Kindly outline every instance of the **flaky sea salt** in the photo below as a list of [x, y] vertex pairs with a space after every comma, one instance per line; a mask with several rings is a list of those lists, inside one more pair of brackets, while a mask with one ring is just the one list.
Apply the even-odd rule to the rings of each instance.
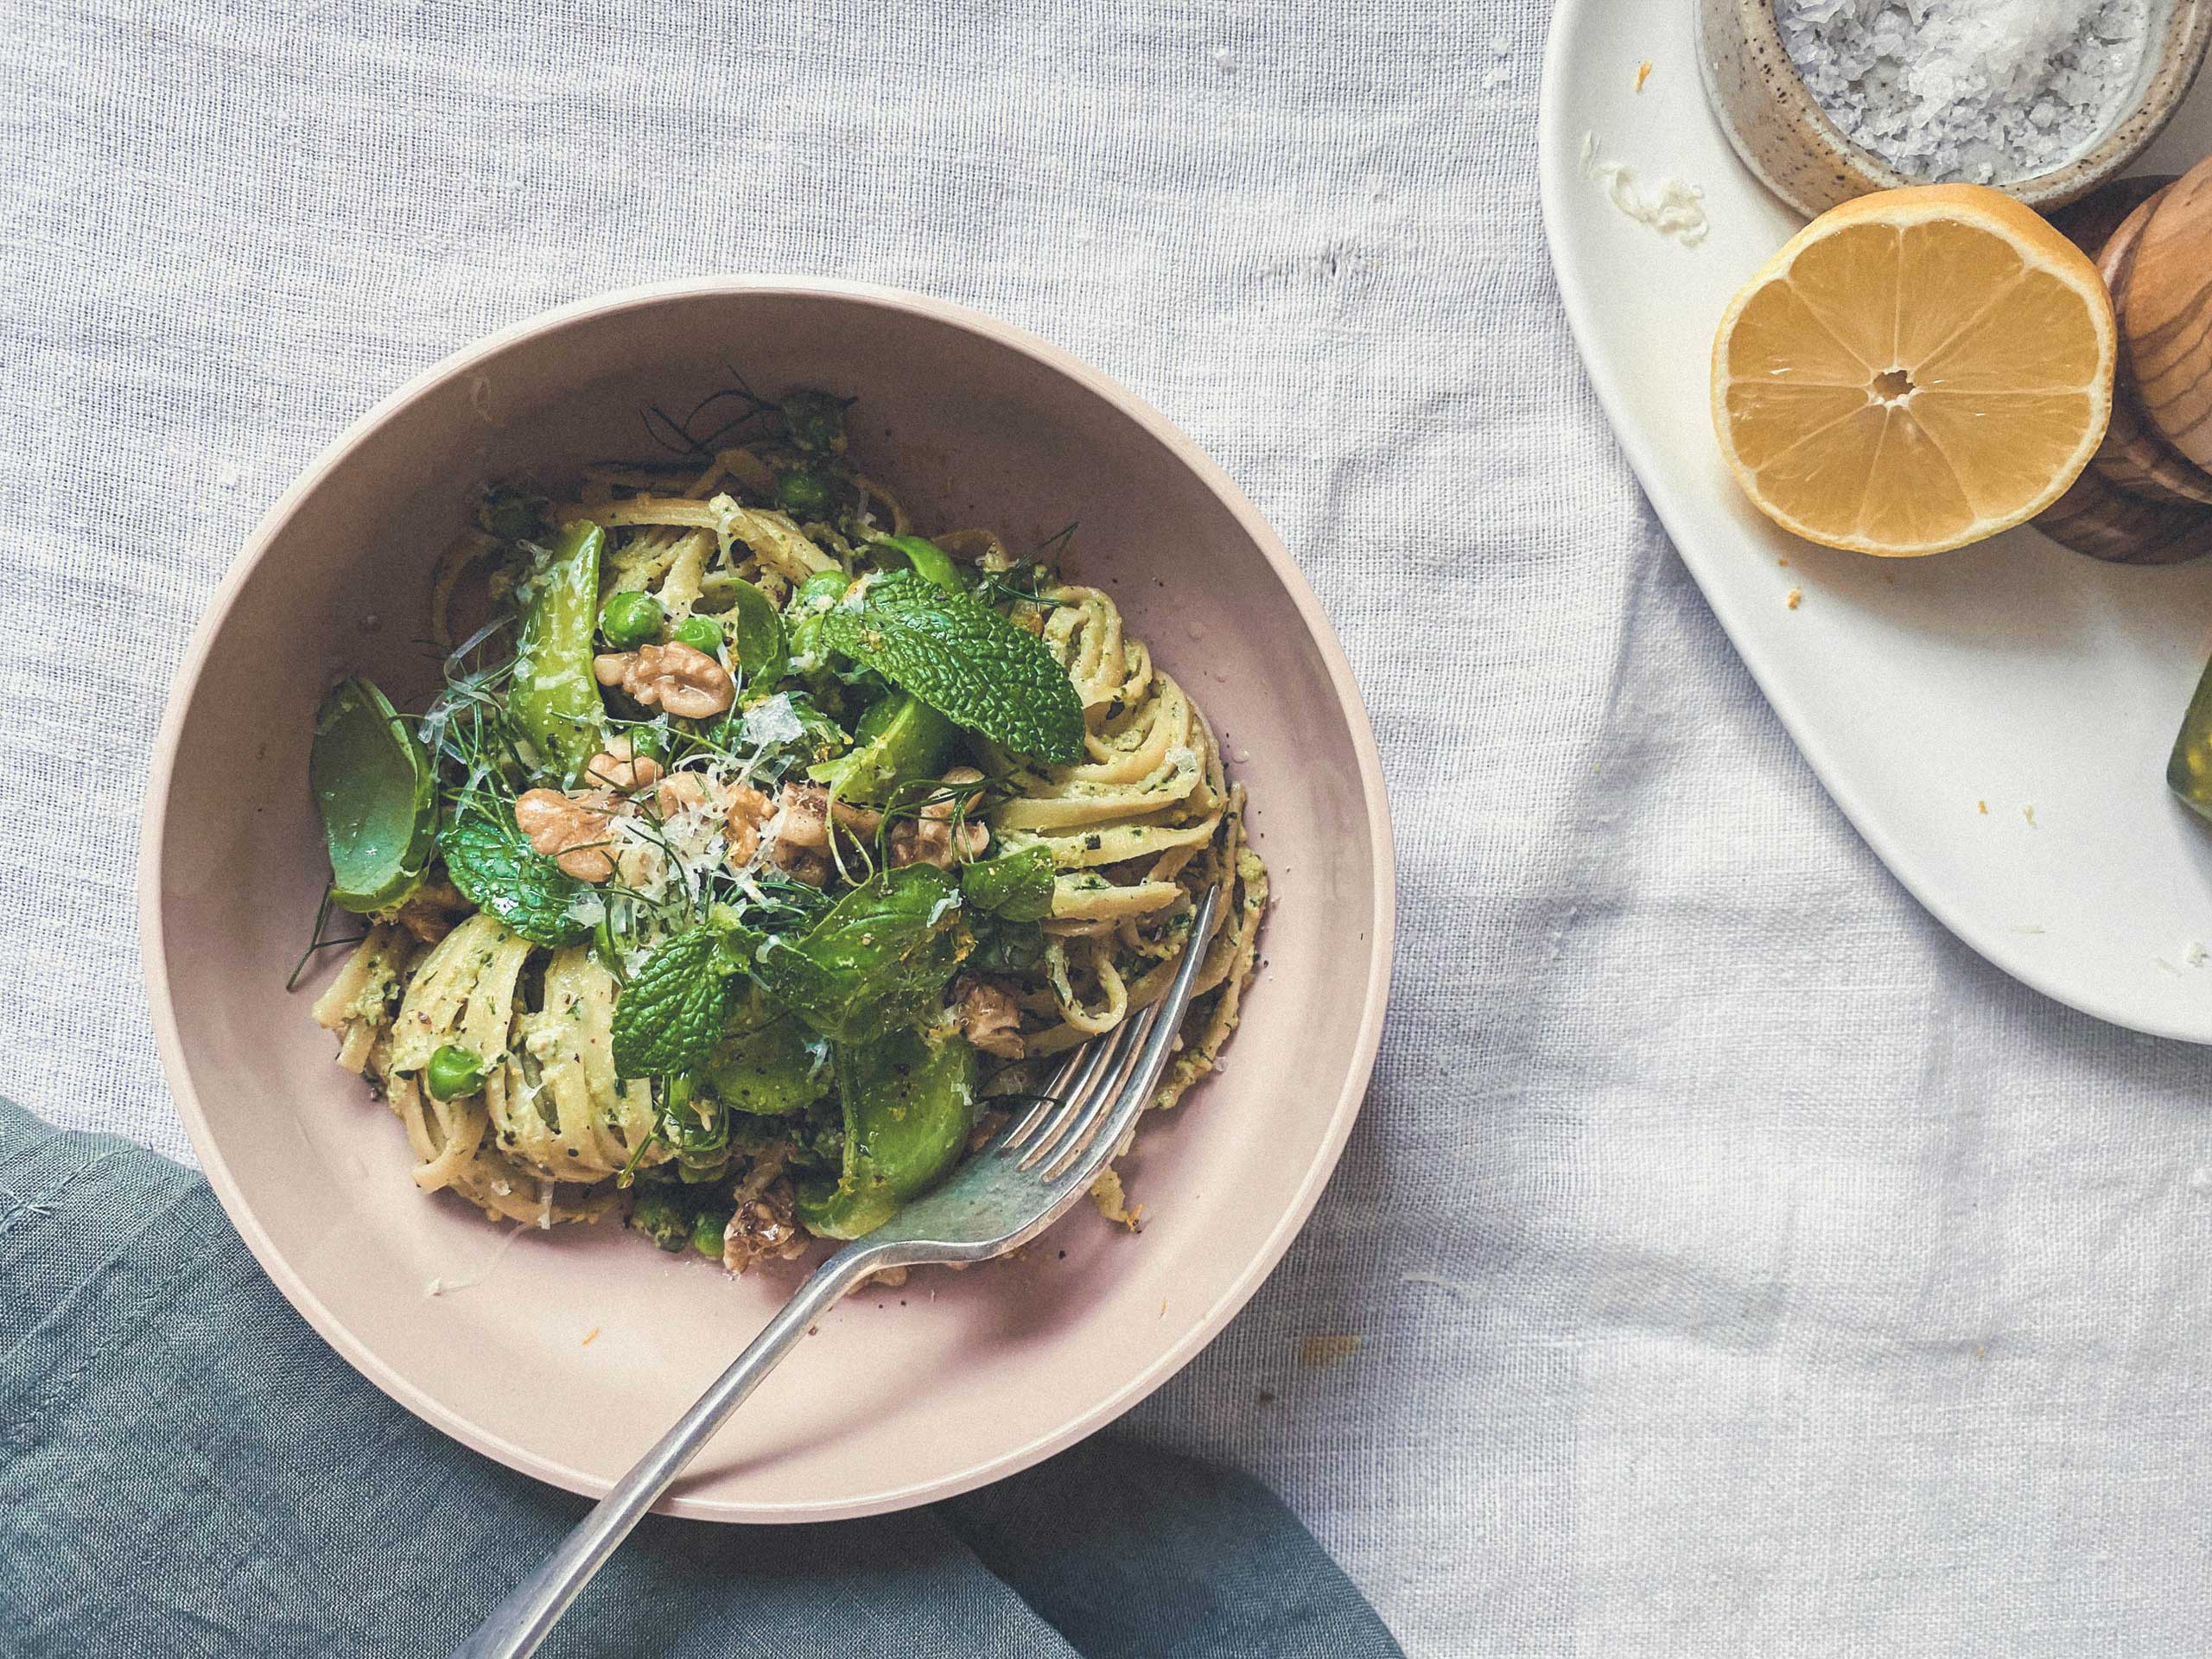
[[2150, 0], [1776, 0], [1782, 37], [1811, 95], [1849, 137], [1915, 179], [1999, 183], [2030, 177], [2061, 165], [2092, 145], [2128, 106], [2145, 73]]

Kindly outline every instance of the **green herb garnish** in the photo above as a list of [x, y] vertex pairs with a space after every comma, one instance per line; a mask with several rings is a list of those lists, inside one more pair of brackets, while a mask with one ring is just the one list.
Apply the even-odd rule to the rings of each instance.
[[963, 899], [976, 909], [1014, 922], [1039, 922], [1051, 912], [1056, 882], [1056, 869], [1051, 852], [1042, 846], [1030, 846], [992, 858], [968, 863], [960, 867], [959, 876]]
[[593, 642], [599, 619], [599, 563], [605, 536], [597, 525], [585, 523], [569, 525], [556, 539], [546, 562], [520, 588], [520, 627], [508, 699], [510, 711], [538, 752], [542, 765], [568, 782], [579, 779], [602, 742], [605, 709], [593, 670]]
[[421, 884], [434, 844], [437, 822], [435, 771], [430, 757], [379, 689], [366, 680], [353, 677], [337, 685], [319, 708], [310, 758], [310, 785], [322, 819], [333, 874], [332, 898], [345, 909], [365, 913], [397, 905]]
[[534, 851], [498, 801], [474, 795], [464, 798], [437, 838], [448, 875], [464, 897], [520, 937], [541, 946], [557, 947], [584, 938], [591, 927], [572, 912], [585, 886], [563, 871], [554, 861]]
[[831, 648], [873, 669], [959, 725], [977, 732], [1008, 750], [1055, 765], [1081, 760], [1085, 730], [1082, 704], [1065, 670], [1038, 639], [969, 594], [947, 590], [910, 571], [874, 577], [823, 618], [823, 639]]
[[960, 914], [958, 891], [946, 874], [928, 864], [879, 872], [843, 894], [803, 938], [769, 938], [753, 952], [747, 966], [764, 990], [822, 1035], [842, 1043], [870, 1043], [920, 1016], [938, 998], [975, 941]]
[[756, 585], [741, 580], [734, 585], [732, 609], [723, 618], [732, 654], [745, 676], [748, 688], [766, 687], [783, 677], [789, 664], [789, 649], [781, 617], [772, 601]]
[[632, 974], [615, 1006], [612, 1027], [613, 1060], [618, 1074], [626, 1078], [681, 1073], [705, 1058], [721, 1035], [735, 966], [725, 952], [723, 931], [702, 924], [661, 942]]

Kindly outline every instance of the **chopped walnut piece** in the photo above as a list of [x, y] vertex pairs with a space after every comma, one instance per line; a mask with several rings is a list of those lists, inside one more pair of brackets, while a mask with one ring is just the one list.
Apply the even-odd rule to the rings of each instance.
[[791, 1259], [804, 1252], [808, 1239], [795, 1220], [795, 1195], [790, 1178], [783, 1173], [781, 1153], [763, 1154], [735, 1190], [735, 1208], [724, 1234], [723, 1266], [731, 1274], [740, 1274], [758, 1260]]
[[613, 799], [600, 790], [573, 797], [548, 788], [529, 790], [517, 798], [515, 810], [516, 825], [537, 852], [553, 858], [565, 873], [580, 880], [594, 884], [605, 882], [616, 873], [616, 860], [612, 844]]
[[621, 885], [634, 889], [650, 888], [659, 880], [668, 868], [668, 858], [661, 849], [650, 843], [630, 842], [620, 846], [615, 853], [617, 875]]
[[421, 944], [435, 944], [473, 908], [467, 899], [446, 880], [438, 880], [424, 882], [390, 917]]
[[[829, 851], [828, 822], [831, 813], [828, 788], [823, 785], [786, 783], [779, 797], [779, 813], [772, 827], [778, 841], [787, 845], [811, 851]], [[854, 844], [875, 833], [882, 820], [880, 813], [840, 800], [834, 808], [835, 822]]]
[[953, 821], [957, 806], [963, 812], [972, 809], [977, 791], [963, 790], [962, 785], [982, 783], [982, 774], [970, 767], [958, 767], [944, 774], [944, 787], [913, 818], [893, 824], [889, 839], [890, 862], [898, 867], [923, 861], [949, 869], [954, 863], [979, 857], [988, 845], [989, 830], [982, 822], [963, 818], [956, 830]]
[[[785, 874], [810, 885], [823, 886], [833, 868], [829, 827], [833, 813], [828, 789], [822, 785], [786, 783], [779, 792], [775, 817], [763, 827], [769, 838], [769, 859]], [[846, 850], [858, 849], [880, 825], [880, 813], [838, 800], [834, 806], [834, 820]]]
[[727, 786], [721, 800], [728, 861], [734, 868], [744, 868], [753, 861], [760, 844], [763, 827], [773, 817], [776, 809], [772, 798], [750, 785], [737, 784]]
[[1020, 1011], [1014, 991], [1002, 982], [979, 976], [963, 976], [952, 987], [951, 1003], [958, 1032], [977, 1050], [1010, 1059], [1020, 1059], [1026, 1049], [1020, 1028]]
[[586, 779], [626, 793], [655, 785], [664, 774], [659, 763], [650, 756], [635, 757], [631, 739], [626, 736], [611, 737], [603, 751], [593, 757], [585, 770]]
[[793, 847], [778, 842], [771, 844], [769, 859], [780, 872], [794, 880], [818, 887], [826, 885], [834, 867], [828, 855]]
[[741, 1201], [725, 1230], [722, 1262], [727, 1271], [738, 1274], [756, 1261], [766, 1259], [787, 1260], [804, 1251], [807, 1238], [793, 1219], [794, 1198], [789, 1179], [781, 1178], [759, 1197]]
[[594, 676], [601, 685], [620, 687], [625, 694], [641, 705], [662, 708], [673, 716], [702, 720], [726, 712], [734, 702], [735, 686], [730, 675], [714, 657], [678, 641], [662, 645], [645, 645], [632, 652], [600, 654], [594, 660]]
[[664, 823], [687, 809], [702, 809], [721, 823], [726, 846], [726, 861], [733, 869], [741, 869], [751, 862], [759, 846], [762, 827], [772, 817], [776, 808], [770, 797], [749, 785], [719, 781], [695, 771], [672, 774], [659, 784], [654, 798]]
[[687, 809], [705, 806], [710, 798], [709, 779], [698, 772], [683, 772], [669, 776], [659, 783], [655, 791], [655, 800], [660, 816], [664, 821]]

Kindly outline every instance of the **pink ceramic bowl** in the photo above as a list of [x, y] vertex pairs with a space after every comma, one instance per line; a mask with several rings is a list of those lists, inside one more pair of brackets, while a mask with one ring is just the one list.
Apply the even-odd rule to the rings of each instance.
[[141, 883], [144, 958], [155, 1023], [178, 1105], [207, 1176], [247, 1243], [293, 1305], [363, 1374], [431, 1424], [519, 1470], [584, 1494], [602, 1493], [738, 1351], [791, 1287], [789, 1274], [728, 1278], [702, 1261], [664, 1255], [610, 1225], [506, 1236], [460, 1202], [416, 1192], [398, 1122], [333, 1059], [308, 1006], [337, 962], [284, 992], [327, 874], [305, 779], [312, 709], [334, 678], [358, 669], [411, 695], [428, 683], [417, 637], [426, 573], [484, 479], [642, 450], [641, 405], [688, 406], [739, 366], [757, 386], [817, 384], [860, 396], [855, 449], [933, 528], [984, 523], [1033, 541], [1078, 519], [1081, 572], [1106, 587], [1222, 728], [1276, 885], [1261, 971], [1223, 1074], [1147, 1125], [1123, 1169], [1149, 1224], [1134, 1237], [1083, 1209], [1023, 1259], [963, 1274], [931, 1270], [842, 1306], [736, 1415], [673, 1494], [677, 1513], [725, 1521], [816, 1521], [888, 1510], [950, 1495], [1020, 1469], [1108, 1422], [1158, 1386], [1224, 1326], [1285, 1251], [1338, 1160], [1370, 1073], [1387, 996], [1394, 887], [1385, 796], [1373, 739], [1344, 658], [1293, 559], [1223, 472], [1154, 411], [1080, 362], [1015, 328], [949, 304], [886, 289], [815, 280], [730, 277], [638, 289], [559, 309], [471, 346], [397, 391], [345, 434], [277, 502], [235, 561], [176, 679], [147, 800]]

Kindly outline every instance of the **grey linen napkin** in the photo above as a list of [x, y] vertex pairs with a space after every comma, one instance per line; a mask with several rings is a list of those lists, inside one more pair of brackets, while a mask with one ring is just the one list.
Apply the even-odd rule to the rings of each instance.
[[[353, 1374], [291, 1310], [251, 1259], [201, 1179], [119, 1137], [60, 1132], [0, 1100], [0, 1653], [18, 1656], [440, 1655], [583, 1513], [583, 1501], [518, 1475], [447, 1440]], [[1382, 1659], [1401, 1650], [1349, 1581], [1280, 1503], [1247, 1476], [1103, 1437], [984, 1491], [909, 1514], [832, 1525], [747, 1529], [650, 1517], [581, 1599], [544, 1651], [555, 1655], [1020, 1659], [1046, 1656]]]

